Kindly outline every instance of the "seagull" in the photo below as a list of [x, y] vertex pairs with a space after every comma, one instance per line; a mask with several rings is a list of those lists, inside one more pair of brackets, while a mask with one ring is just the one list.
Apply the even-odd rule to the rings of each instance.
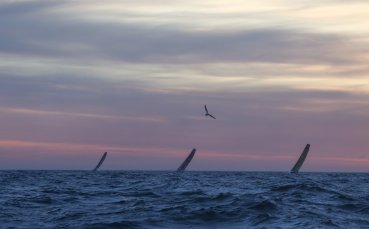
[[205, 109], [206, 113], [205, 116], [209, 116], [214, 119], [216, 119], [214, 116], [208, 113], [208, 110], [205, 104]]

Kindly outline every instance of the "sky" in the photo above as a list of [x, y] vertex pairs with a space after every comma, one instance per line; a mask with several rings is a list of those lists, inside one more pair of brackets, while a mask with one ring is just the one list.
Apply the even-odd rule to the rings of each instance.
[[[108, 151], [108, 157], [100, 169], [113, 170], [175, 170], [194, 147], [198, 150], [189, 168], [193, 170], [290, 171], [306, 144], [311, 143], [311, 150], [301, 171], [369, 172], [369, 1], [322, 0], [318, 3], [306, 0], [266, 0], [262, 1], [234, 0], [176, 0], [103, 1], [91, 0], [38, 1], [26, 0], [1, 0], [0, 8], [0, 169], [93, 169], [103, 152]], [[204, 116], [204, 103], [217, 120]]]

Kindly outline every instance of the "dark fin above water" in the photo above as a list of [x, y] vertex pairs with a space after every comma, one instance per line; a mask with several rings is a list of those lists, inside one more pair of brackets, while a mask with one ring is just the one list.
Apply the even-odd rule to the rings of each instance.
[[195, 147], [191, 152], [179, 167], [177, 170], [177, 172], [180, 172], [185, 171], [186, 168], [189, 164], [193, 158], [195, 154], [196, 150]]
[[293, 168], [291, 169], [291, 173], [298, 173], [306, 158], [310, 148], [310, 144], [307, 144], [299, 158]]
[[93, 171], [97, 171], [102, 164], [106, 158], [107, 154], [107, 152], [105, 152], [97, 165], [93, 170]]

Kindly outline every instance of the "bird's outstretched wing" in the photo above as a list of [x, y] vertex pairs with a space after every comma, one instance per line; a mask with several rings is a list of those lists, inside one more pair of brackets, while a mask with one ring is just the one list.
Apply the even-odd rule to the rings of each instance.
[[207, 105], [204, 105], [206, 113], [207, 114], [208, 114], [208, 110], [206, 106]]
[[211, 117], [214, 119], [217, 119], [215, 117], [210, 114], [207, 115]]

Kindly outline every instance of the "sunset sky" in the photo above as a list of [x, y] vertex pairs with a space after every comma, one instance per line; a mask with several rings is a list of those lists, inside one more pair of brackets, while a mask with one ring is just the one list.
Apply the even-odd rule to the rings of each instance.
[[[190, 169], [195, 170], [289, 171], [307, 143], [311, 143], [311, 151], [301, 171], [346, 171], [369, 172], [369, 1], [323, 0], [316, 4], [312, 1], [278, 0], [251, 1], [239, 0], [177, 0], [101, 1], [95, 0], [59, 1], [2, 0], [0, 7], [0, 169], [92, 169], [105, 150], [109, 153], [101, 169], [128, 170], [175, 170], [193, 148], [198, 148]], [[204, 116], [204, 103], [218, 119], [214, 120]]]

